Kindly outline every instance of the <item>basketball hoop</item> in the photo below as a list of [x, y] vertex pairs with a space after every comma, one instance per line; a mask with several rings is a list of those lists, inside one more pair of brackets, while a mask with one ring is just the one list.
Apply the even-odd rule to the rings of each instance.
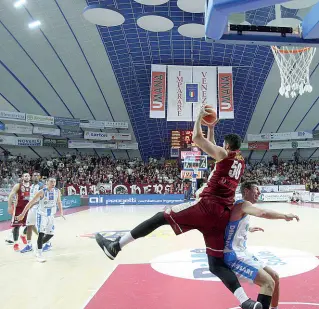
[[309, 68], [316, 51], [316, 48], [312, 47], [298, 48], [299, 47], [284, 46], [280, 48], [273, 46], [271, 48], [273, 53], [280, 72], [281, 78], [281, 86], [278, 92], [283, 96], [284, 94], [286, 98], [292, 97], [293, 98], [297, 96], [297, 94], [302, 95], [306, 92], [311, 93], [313, 88], [310, 84], [310, 77]]

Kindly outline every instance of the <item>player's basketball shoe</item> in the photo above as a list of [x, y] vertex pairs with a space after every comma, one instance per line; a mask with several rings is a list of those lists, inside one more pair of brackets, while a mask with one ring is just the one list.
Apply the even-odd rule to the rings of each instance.
[[34, 249], [32, 249], [32, 245], [31, 244], [27, 244], [27, 246], [26, 246], [19, 252], [24, 253], [30, 252]]
[[20, 237], [23, 243], [23, 244], [27, 245], [27, 240], [26, 236], [22, 235]]
[[46, 252], [52, 249], [52, 247], [51, 243], [48, 243], [44, 244], [43, 248], [43, 252]]
[[16, 252], [20, 251], [19, 244], [15, 243], [17, 244], [14, 244], [13, 248], [15, 252], [16, 250]]
[[256, 301], [254, 301], [250, 299], [248, 299], [248, 300], [243, 303], [242, 303], [240, 307], [243, 309], [263, 309], [263, 308], [262, 304]]
[[37, 261], [41, 263], [46, 262], [46, 259], [44, 258], [42, 254], [42, 250], [37, 250], [36, 255], [36, 257]]
[[98, 244], [106, 255], [106, 256], [112, 260], [114, 260], [117, 255], [121, 250], [120, 246], [119, 241], [120, 238], [118, 238], [114, 241], [109, 240], [103, 237], [101, 234], [97, 233], [95, 237], [96, 240]]

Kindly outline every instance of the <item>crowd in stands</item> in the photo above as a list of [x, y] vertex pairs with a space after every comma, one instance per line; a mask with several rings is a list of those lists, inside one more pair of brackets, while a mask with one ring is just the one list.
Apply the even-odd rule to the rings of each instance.
[[[115, 185], [120, 184], [155, 183], [169, 184], [180, 188], [182, 181], [180, 177], [180, 167], [172, 160], [162, 160], [151, 159], [146, 163], [136, 158], [130, 160], [126, 159], [115, 160], [108, 156], [99, 157], [84, 155], [76, 155], [66, 154], [65, 156], [54, 158], [27, 159], [21, 155], [16, 157], [7, 156], [5, 159], [1, 160], [0, 179], [0, 187], [10, 187], [17, 182], [23, 171], [27, 171], [31, 173], [35, 170], [40, 171], [44, 178], [51, 176], [56, 178], [59, 188], [63, 187], [69, 184], [77, 184], [96, 185], [99, 183], [107, 183], [111, 182]], [[319, 161], [312, 160], [308, 161], [291, 160], [291, 161], [247, 163], [243, 179], [257, 179], [261, 185], [274, 184], [274, 185], [287, 184], [305, 184], [308, 190], [315, 192], [319, 192]]]

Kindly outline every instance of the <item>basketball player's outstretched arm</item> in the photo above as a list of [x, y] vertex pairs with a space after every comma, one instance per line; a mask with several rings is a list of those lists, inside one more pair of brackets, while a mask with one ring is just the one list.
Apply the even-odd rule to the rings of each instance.
[[17, 218], [17, 220], [21, 221], [24, 217], [29, 209], [33, 207], [38, 201], [41, 197], [42, 199], [44, 195], [43, 190], [40, 190], [32, 199], [32, 200], [28, 202], [28, 203], [25, 207], [23, 211]]
[[263, 209], [258, 208], [252, 205], [252, 203], [245, 201], [242, 206], [242, 209], [243, 213], [257, 217], [268, 219], [282, 219], [287, 221], [291, 221], [296, 218], [296, 221], [299, 221], [299, 217], [297, 215], [291, 214], [285, 214], [277, 212], [271, 210]]
[[194, 125], [193, 134], [193, 140], [199, 148], [200, 148], [208, 154], [218, 161], [222, 160], [227, 157], [227, 152], [225, 149], [214, 144], [203, 136], [202, 130], [201, 127], [201, 121], [203, 116], [207, 115], [203, 108], [202, 108], [199, 113]]
[[218, 122], [218, 120], [216, 120], [216, 122], [212, 124], [208, 125], [206, 126], [208, 126], [207, 139], [208, 140], [214, 144], [215, 145], [216, 145], [215, 136], [215, 134], [214, 129], [216, 125]]
[[8, 212], [9, 214], [13, 214], [13, 199], [14, 197], [18, 192], [20, 185], [21, 184], [16, 184], [12, 189], [9, 195], [8, 200]]

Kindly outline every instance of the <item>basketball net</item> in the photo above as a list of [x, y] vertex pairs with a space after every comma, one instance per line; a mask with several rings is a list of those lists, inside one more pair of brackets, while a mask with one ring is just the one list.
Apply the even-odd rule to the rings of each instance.
[[281, 86], [279, 90], [280, 95], [284, 96], [287, 98], [291, 97], [293, 98], [298, 95], [302, 95], [306, 92], [311, 93], [313, 89], [310, 83], [310, 73], [309, 71], [311, 63], [317, 49], [313, 47], [297, 48], [299, 47], [284, 46], [280, 48], [273, 46], [271, 48], [273, 53], [280, 72], [281, 78]]

